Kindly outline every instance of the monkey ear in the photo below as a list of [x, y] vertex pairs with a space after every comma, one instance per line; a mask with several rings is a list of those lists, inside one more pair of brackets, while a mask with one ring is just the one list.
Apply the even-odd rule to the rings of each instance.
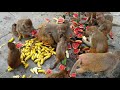
[[15, 48], [15, 44], [11, 42], [8, 42], [8, 47], [11, 51], [12, 50]]

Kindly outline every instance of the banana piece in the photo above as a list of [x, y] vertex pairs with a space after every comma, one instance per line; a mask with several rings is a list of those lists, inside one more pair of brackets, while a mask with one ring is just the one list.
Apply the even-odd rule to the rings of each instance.
[[23, 75], [22, 78], [26, 78], [26, 75]]
[[15, 39], [13, 37], [7, 42], [13, 42]]
[[14, 78], [20, 78], [20, 76], [18, 75], [14, 76], [12, 77]]
[[15, 70], [9, 66], [8, 65], [8, 70], [7, 68], [8, 72], [12, 72], [10, 71]]
[[46, 74], [45, 70], [41, 69], [37, 71], [39, 72], [37, 73], [42, 73]]

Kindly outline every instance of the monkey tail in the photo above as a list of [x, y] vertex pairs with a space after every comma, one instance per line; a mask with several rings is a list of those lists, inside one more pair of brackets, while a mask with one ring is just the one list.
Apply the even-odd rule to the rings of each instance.
[[112, 26], [116, 26], [120, 27], [120, 25], [112, 23]]
[[75, 64], [73, 66], [70, 72], [70, 76], [73, 72], [75, 72], [76, 69], [78, 65], [80, 65], [82, 62], [80, 58], [79, 60], [77, 60]]

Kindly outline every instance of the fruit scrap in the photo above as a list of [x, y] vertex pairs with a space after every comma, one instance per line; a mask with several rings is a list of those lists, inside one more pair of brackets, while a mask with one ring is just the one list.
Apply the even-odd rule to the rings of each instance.
[[15, 39], [13, 37], [7, 42], [13, 42]]
[[46, 74], [45, 70], [41, 69], [37, 71], [39, 72], [37, 73], [42, 73]]
[[16, 46], [16, 48], [20, 48], [24, 45], [21, 43], [17, 43]]
[[80, 51], [80, 49], [74, 49], [74, 54], [78, 54]]
[[72, 73], [70, 76], [71, 78], [75, 78], [76, 77], [76, 73]]
[[35, 67], [29, 70], [31, 71], [31, 72], [36, 74], [41, 73], [45, 73], [45, 69], [44, 71], [41, 67], [39, 68], [40, 67]]
[[26, 68], [30, 65], [24, 61], [21, 61], [22, 64], [23, 62], [24, 68]]
[[84, 36], [80, 33], [78, 33], [77, 36], [77, 38], [82, 38]]
[[47, 71], [46, 69], [46, 74], [51, 74], [52, 72], [51, 68], [50, 70], [49, 68]]
[[57, 53], [53, 50], [55, 49], [50, 46], [45, 46], [43, 42], [39, 42], [35, 37], [34, 39], [26, 40], [24, 46], [21, 50], [21, 57], [20, 55], [21, 60], [25, 67], [26, 69], [29, 65], [25, 62], [27, 62], [27, 60], [32, 59], [36, 64], [37, 62], [37, 66], [40, 67], [41, 67], [41, 64], [42, 66], [45, 61], [46, 60], [50, 58], [53, 54], [55, 54]]
[[26, 75], [23, 75], [22, 78], [26, 78]]
[[19, 75], [15, 75], [15, 76], [12, 77], [14, 78], [20, 78], [20, 76]]
[[66, 57], [69, 58], [69, 53], [67, 49], [66, 52]]
[[59, 67], [60, 70], [65, 70], [66, 67], [65, 66], [61, 64]]
[[10, 72], [14, 70], [14, 69], [9, 66], [8, 65], [8, 70], [7, 68], [8, 72]]
[[76, 49], [81, 45], [77, 42], [76, 42], [72, 43], [73, 50], [74, 49]]
[[83, 41], [79, 40], [74, 41], [80, 44], [82, 44], [82, 42]]

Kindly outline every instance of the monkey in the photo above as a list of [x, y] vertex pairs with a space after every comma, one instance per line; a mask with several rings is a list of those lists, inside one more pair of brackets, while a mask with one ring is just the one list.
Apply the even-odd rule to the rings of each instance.
[[87, 18], [88, 16], [88, 19], [86, 23], [88, 23], [89, 26], [94, 25], [96, 25], [97, 24], [96, 19], [96, 12], [85, 12], [84, 14]]
[[[116, 67], [120, 61], [120, 51], [113, 51], [115, 52], [100, 53], [87, 53], [79, 55], [79, 58], [75, 63], [72, 68], [70, 72], [70, 76], [74, 71], [76, 74], [80, 73], [78, 74], [82, 74], [89, 71], [95, 73], [99, 73], [103, 72], [108, 76], [106, 77], [110, 77], [112, 76], [111, 74]], [[79, 68], [77, 70], [77, 67], [81, 67]]]
[[[90, 47], [90, 53], [104, 53], [108, 51], [108, 44], [107, 39], [104, 34], [100, 31], [99, 32], [98, 27], [94, 26], [90, 26], [84, 33], [84, 36], [86, 36], [82, 38], [82, 41], [87, 45]], [[88, 37], [88, 41], [87, 39]]]
[[20, 59], [21, 51], [20, 53], [19, 49], [17, 49], [15, 44], [10, 42], [8, 42], [8, 46], [9, 50], [8, 54], [8, 58], [7, 62], [10, 67], [15, 69], [16, 68], [20, 65], [21, 65], [21, 60]]
[[99, 28], [98, 28], [101, 32], [105, 33], [104, 34], [107, 38], [108, 41], [108, 35], [112, 29], [112, 22], [109, 20], [105, 19], [103, 12], [96, 12], [96, 18], [98, 25]]
[[67, 70], [66, 69], [59, 72], [51, 74], [49, 74], [45, 77], [48, 78], [69, 78], [69, 74]]
[[12, 24], [12, 31], [13, 35], [17, 36], [19, 40], [19, 42], [22, 38], [22, 37], [26, 38], [32, 36], [31, 33], [31, 32], [34, 28], [31, 20], [29, 19], [21, 19], [17, 21], [17, 23]]
[[50, 67], [50, 69], [54, 69], [59, 63], [61, 61], [65, 59], [66, 57], [67, 43], [66, 38], [64, 34], [61, 34], [60, 39], [61, 40], [57, 43], [56, 54], [56, 61], [53, 66]]
[[[57, 44], [60, 40], [60, 35], [63, 34], [67, 37], [67, 41], [69, 42], [73, 40], [71, 38], [72, 36], [74, 39], [75, 35], [72, 29], [70, 29], [70, 25], [68, 21], [66, 19], [65, 22], [62, 24], [58, 24], [50, 22], [52, 23], [45, 23], [41, 24], [39, 28], [38, 27], [38, 32], [36, 36], [37, 37], [39, 41], [44, 41], [42, 42], [47, 43], [52, 46], [57, 47]], [[70, 36], [71, 34], [71, 37]]]

